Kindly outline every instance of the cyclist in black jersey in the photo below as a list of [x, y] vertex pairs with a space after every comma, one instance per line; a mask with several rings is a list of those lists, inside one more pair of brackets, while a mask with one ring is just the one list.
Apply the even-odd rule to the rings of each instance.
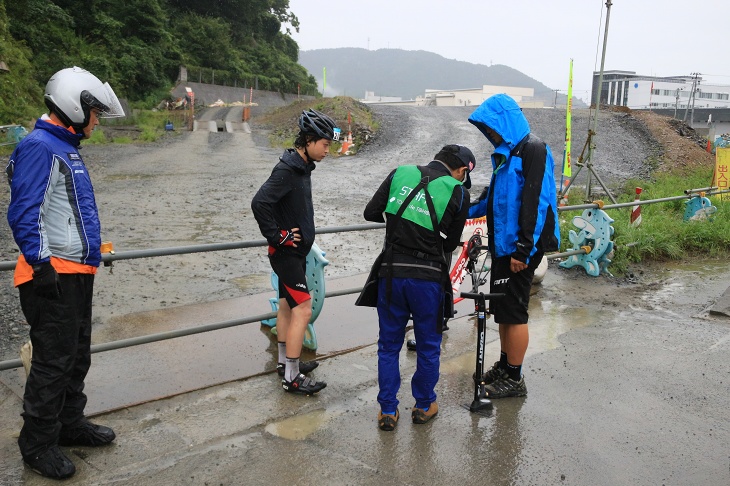
[[339, 139], [340, 130], [331, 118], [313, 109], [302, 112], [299, 121], [300, 131], [294, 143], [294, 148], [285, 151], [266, 182], [261, 186], [251, 202], [251, 207], [262, 234], [269, 243], [268, 254], [273, 271], [277, 274], [279, 285], [279, 304], [277, 316], [278, 362], [277, 371], [281, 378], [284, 391], [311, 395], [326, 387], [326, 383], [317, 381], [305, 376], [319, 365], [316, 361], [299, 362], [306, 328], [312, 315], [311, 300], [306, 278], [306, 257], [314, 242], [315, 233], [311, 186], [311, 172], [316, 168], [315, 164], [327, 156], [331, 141]]

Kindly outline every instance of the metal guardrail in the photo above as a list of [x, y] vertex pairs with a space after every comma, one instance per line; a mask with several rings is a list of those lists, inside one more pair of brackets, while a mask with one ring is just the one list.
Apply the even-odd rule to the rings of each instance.
[[644, 200], [613, 204], [607, 205], [603, 205], [597, 202], [578, 205], [558, 207], [558, 212], [573, 210], [577, 210], [599, 208], [604, 210], [609, 209], [614, 209], [665, 202], [668, 202], [677, 200], [688, 199], [699, 196], [699, 193], [706, 192], [704, 196], [710, 196], [730, 193], [730, 189], [719, 191], [715, 190], [711, 191], [704, 191], [704, 189], [713, 189], [711, 188], [700, 189], [686, 190], [684, 195], [661, 198], [650, 200]]
[[[223, 243], [206, 244], [142, 250], [136, 250], [116, 252], [112, 254], [106, 253], [102, 255], [102, 262], [106, 263], [121, 260], [125, 260], [195, 253], [230, 250], [265, 246], [269, 243], [264, 239], [253, 240]], [[384, 223], [370, 223], [365, 224], [346, 226], [327, 227], [315, 230], [315, 234], [326, 234], [386, 228]], [[4, 271], [13, 270], [16, 265], [16, 261], [5, 261], [0, 263], [0, 271]]]
[[[165, 340], [257, 322], [276, 317], [276, 313], [272, 312], [264, 314], [188, 328], [146, 335], [99, 344], [91, 346], [91, 354]], [[179, 247], [129, 251], [103, 255], [102, 261], [109, 262], [120, 260], [144, 258], [205, 252], [257, 247], [269, 245], [265, 239], [234, 242], [185, 246]], [[370, 223], [366, 224], [347, 226], [327, 227], [316, 230], [315, 234], [324, 234], [381, 229], [385, 228], [385, 223]], [[337, 291], [325, 292], [325, 298], [359, 293], [363, 288], [352, 288]], [[23, 362], [19, 359], [0, 361], [0, 371], [21, 367]], [[16, 265], [15, 261], [0, 262], [0, 271], [6, 271], [14, 269]]]
[[[277, 317], [275, 312], [268, 313], [193, 327], [140, 336], [93, 345], [91, 347], [91, 354], [145, 344], [227, 328], [256, 322]], [[0, 371], [23, 367], [21, 359], [0, 361]], [[334, 297], [358, 293], [363, 289], [359, 288], [344, 289], [337, 291], [327, 292], [324, 297]]]
[[[95, 353], [155, 342], [257, 322], [275, 317], [277, 313], [271, 312], [264, 314], [208, 324], [200, 326], [135, 337], [91, 346], [91, 353]], [[104, 254], [101, 258], [103, 262], [195, 253], [258, 247], [269, 245], [265, 239], [244, 241], [142, 250], [136, 250]], [[608, 209], [630, 207], [640, 204], [648, 204], [692, 198], [706, 189], [717, 189], [715, 188], [685, 190], [685, 195], [658, 199], [608, 205], [597, 203], [559, 207], [559, 211], [575, 210], [597, 208]], [[361, 231], [386, 228], [384, 223], [369, 223], [359, 225], [327, 227], [316, 230], [315, 234], [327, 234], [343, 232]], [[547, 259], [553, 259], [588, 253], [591, 249], [585, 248], [547, 255]], [[21, 359], [0, 361], [0, 371], [22, 367]], [[325, 293], [325, 298], [353, 294], [361, 291], [362, 287], [329, 292]], [[16, 265], [15, 261], [0, 262], [0, 272], [14, 269]], [[730, 190], [707, 192], [706, 195], [729, 194]]]

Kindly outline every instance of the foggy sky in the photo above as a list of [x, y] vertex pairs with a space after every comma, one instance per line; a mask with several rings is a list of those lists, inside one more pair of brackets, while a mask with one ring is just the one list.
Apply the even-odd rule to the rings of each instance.
[[[600, 70], [604, 31], [606, 27], [606, 0], [389, 0], [349, 0], [345, 2], [314, 0], [289, 0], [290, 9], [300, 20], [300, 32], [291, 34], [302, 50], [345, 47], [358, 47], [373, 50], [387, 48], [429, 51], [451, 59], [486, 65], [503, 64], [518, 70], [553, 89], [567, 91], [570, 58], [574, 63], [574, 95], [589, 102], [593, 70]], [[730, 85], [730, 62], [727, 57], [729, 40], [720, 17], [727, 18], [730, 2], [718, 0], [611, 0], [604, 70], [624, 70], [646, 75], [665, 76], [688, 75], [698, 71], [707, 82]]]

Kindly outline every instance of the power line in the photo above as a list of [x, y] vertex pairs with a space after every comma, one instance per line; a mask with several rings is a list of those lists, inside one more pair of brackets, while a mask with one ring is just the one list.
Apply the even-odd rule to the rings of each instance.
[[725, 77], [730, 78], [730, 75], [726, 75], [712, 74], [703, 74], [703, 76], [723, 77]]

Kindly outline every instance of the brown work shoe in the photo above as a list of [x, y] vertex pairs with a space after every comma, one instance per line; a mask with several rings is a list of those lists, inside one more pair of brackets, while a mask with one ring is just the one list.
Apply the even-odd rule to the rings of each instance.
[[425, 410], [414, 407], [412, 410], [412, 422], [415, 424], [424, 424], [428, 422], [435, 417], [438, 413], [438, 404], [434, 402], [430, 404], [429, 409]]
[[378, 415], [378, 425], [381, 430], [386, 431], [392, 431], [396, 426], [399, 419], [399, 413], [396, 409], [395, 415], [389, 414], [383, 414], [381, 410]]

